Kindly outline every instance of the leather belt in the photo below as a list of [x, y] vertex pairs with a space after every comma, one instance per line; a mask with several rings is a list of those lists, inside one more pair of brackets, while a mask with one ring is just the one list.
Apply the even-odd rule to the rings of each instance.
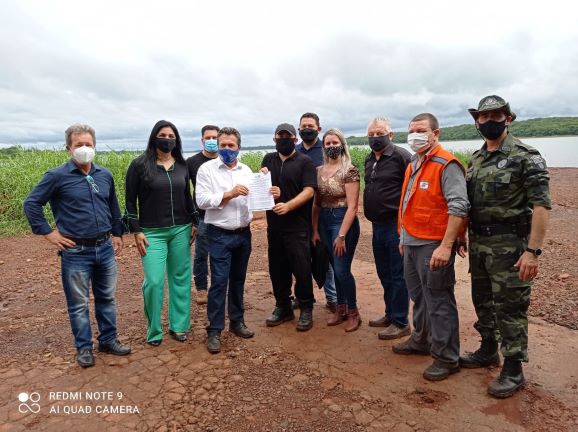
[[245, 232], [250, 230], [249, 226], [239, 228], [231, 230], [219, 227], [215, 225], [211, 224], [207, 224], [209, 228], [214, 229], [214, 230], [228, 234], [237, 234]]
[[65, 237], [73, 241], [78, 245], [88, 247], [93, 247], [98, 246], [106, 242], [111, 236], [111, 231], [103, 234], [97, 237], [91, 238], [77, 238], [66, 236]]

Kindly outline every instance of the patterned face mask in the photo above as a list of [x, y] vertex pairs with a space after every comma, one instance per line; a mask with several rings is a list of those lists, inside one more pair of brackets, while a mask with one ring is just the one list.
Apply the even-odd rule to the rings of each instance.
[[333, 147], [328, 147], [324, 148], [325, 153], [328, 157], [332, 159], [336, 159], [342, 154], [343, 150], [343, 146], [336, 146], [338, 147], [331, 146]]

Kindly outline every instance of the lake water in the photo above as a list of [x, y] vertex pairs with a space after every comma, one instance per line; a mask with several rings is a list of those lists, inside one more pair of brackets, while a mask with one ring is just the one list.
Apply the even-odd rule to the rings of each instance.
[[[525, 143], [535, 148], [539, 151], [546, 161], [548, 166], [553, 167], [578, 167], [578, 136], [570, 136], [568, 137], [525, 138], [521, 140]], [[483, 145], [483, 140], [470, 140], [466, 141], [454, 141], [440, 142], [447, 150], [462, 150], [473, 151], [478, 149]], [[405, 148], [412, 153], [407, 144], [402, 144], [399, 146]], [[188, 157], [194, 154], [186, 152], [184, 156]], [[252, 150], [246, 147], [241, 153]], [[260, 151], [267, 152], [274, 151], [272, 149]]]

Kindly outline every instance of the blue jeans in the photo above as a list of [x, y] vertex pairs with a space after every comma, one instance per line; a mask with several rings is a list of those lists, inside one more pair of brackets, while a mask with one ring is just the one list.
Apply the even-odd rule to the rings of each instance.
[[373, 230], [372, 245], [377, 273], [382, 285], [384, 292], [385, 312], [386, 316], [399, 326], [406, 326], [408, 323], [409, 301], [409, 296], [404, 277], [403, 257], [399, 254], [399, 235], [397, 229], [397, 221], [393, 220], [386, 223], [372, 223]]
[[337, 303], [337, 297], [335, 279], [334, 271], [331, 262], [326, 275], [326, 280], [323, 287], [325, 294], [327, 304], [328, 303]]
[[116, 312], [115, 293], [117, 281], [117, 268], [111, 238], [101, 245], [93, 247], [78, 245], [60, 252], [62, 281], [67, 303], [69, 318], [77, 349], [92, 349], [93, 345], [89, 311], [89, 296], [91, 284], [94, 298], [95, 314], [99, 331], [98, 340], [101, 345], [116, 340]]
[[357, 309], [356, 296], [356, 285], [355, 280], [351, 272], [351, 267], [353, 258], [360, 234], [360, 228], [358, 218], [356, 217], [345, 238], [346, 253], [342, 256], [336, 256], [334, 253], [333, 242], [338, 236], [347, 208], [321, 208], [319, 219], [319, 232], [321, 239], [326, 246], [330, 257], [330, 262], [334, 271], [335, 283], [337, 298], [337, 303], [341, 305], [345, 304], [351, 309]]
[[225, 305], [227, 298], [227, 288], [228, 290], [228, 298], [227, 305], [230, 327], [244, 321], [244, 308], [243, 304], [244, 288], [248, 263], [251, 252], [251, 234], [249, 230], [239, 233], [226, 233], [208, 225], [207, 232], [209, 243], [209, 249], [211, 273], [211, 284], [208, 294], [207, 314], [209, 323], [207, 330], [208, 335], [220, 334], [224, 328], [225, 322]]
[[202, 217], [199, 217], [199, 225], [198, 223], [195, 245], [195, 252], [193, 268], [193, 273], [196, 290], [207, 290], [208, 282], [208, 249], [207, 226]]

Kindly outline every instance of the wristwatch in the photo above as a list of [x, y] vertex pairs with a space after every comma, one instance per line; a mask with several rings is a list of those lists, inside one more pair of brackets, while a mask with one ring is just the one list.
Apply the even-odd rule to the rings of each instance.
[[342, 234], [338, 235], [338, 238], [344, 241], [345, 241], [345, 235], [340, 235]]
[[533, 255], [537, 257], [541, 255], [542, 253], [542, 249], [538, 248], [534, 249], [527, 247], [526, 247], [525, 251], [528, 252], [532, 253]]

